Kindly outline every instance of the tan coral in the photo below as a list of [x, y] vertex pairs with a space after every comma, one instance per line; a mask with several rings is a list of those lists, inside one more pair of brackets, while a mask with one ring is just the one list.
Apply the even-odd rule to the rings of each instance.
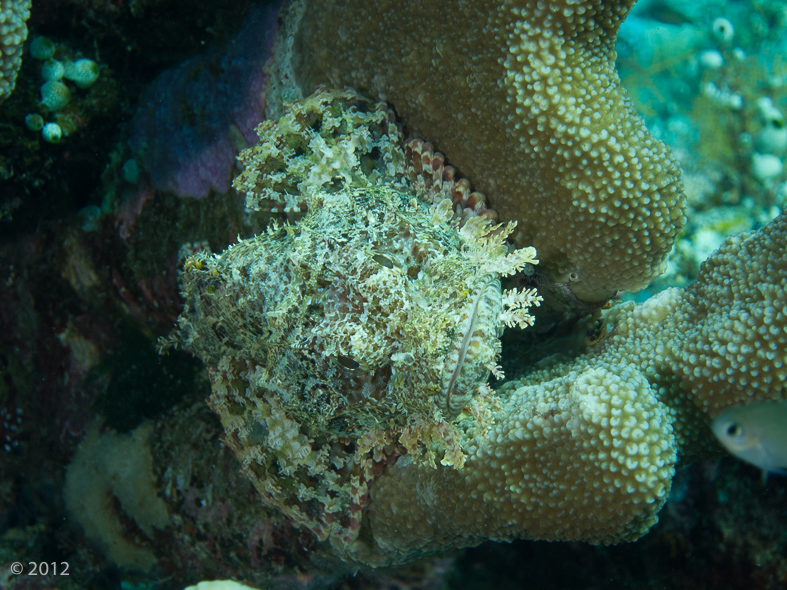
[[708, 425], [711, 418], [728, 407], [753, 401], [786, 399], [787, 369], [787, 259], [783, 254], [787, 241], [787, 216], [782, 216], [757, 233], [731, 238], [706, 262], [698, 279], [687, 290], [669, 289], [639, 305], [621, 304], [607, 314], [608, 333], [585, 354], [573, 360], [552, 359], [541, 369], [502, 387], [497, 393], [501, 408], [492, 412], [496, 424], [484, 433], [459, 425], [469, 455], [463, 470], [425, 469], [401, 458], [370, 488], [369, 533], [353, 546], [355, 559], [378, 565], [403, 560], [434, 550], [475, 544], [485, 539], [533, 538], [611, 543], [638, 538], [652, 526], [667, 495], [676, 464], [698, 459], [719, 450]]
[[704, 264], [698, 279], [686, 289], [685, 301], [676, 313], [670, 359], [685, 391], [690, 391], [695, 404], [706, 414], [714, 416], [729, 407], [756, 400], [783, 399], [787, 383], [787, 256], [785, 250], [787, 231], [787, 216], [783, 214], [761, 230], [732, 237]]
[[782, 215], [760, 231], [730, 237], [703, 265], [697, 280], [684, 290], [668, 289], [635, 308], [632, 304], [617, 306], [608, 316], [610, 335], [595, 354], [588, 357], [585, 362], [633, 362], [659, 392], [659, 397], [673, 409], [683, 460], [691, 460], [716, 445], [704, 423], [729, 407], [759, 400], [783, 399], [787, 380], [787, 259], [783, 254], [787, 238], [787, 216]]
[[651, 527], [668, 493], [676, 459], [676, 449], [668, 409], [656, 399], [646, 380], [635, 370], [615, 366], [574, 371], [540, 386], [521, 386], [506, 395], [496, 423], [488, 434], [469, 437], [469, 457], [462, 471], [424, 469], [400, 459], [372, 488], [368, 524], [375, 545], [358, 543], [353, 548], [356, 558], [377, 565], [409, 559], [429, 551], [474, 544], [486, 539], [505, 540], [520, 538], [555, 540], [583, 540], [602, 544], [636, 539]]
[[614, 65], [616, 32], [634, 1], [595, 2], [585, 1], [487, 0], [407, 3], [393, 0], [347, 2], [300, 0], [289, 7], [288, 34], [280, 41], [274, 70], [280, 73], [284, 88], [271, 88], [269, 104], [277, 112], [276, 94], [286, 97], [298, 89], [308, 95], [315, 84], [348, 85], [392, 105], [409, 134], [429, 140], [486, 195], [502, 220], [518, 220], [516, 244], [535, 246], [556, 296], [570, 303], [576, 297], [589, 302], [607, 299], [617, 290], [638, 290], [659, 274], [676, 235], [685, 221], [679, 169], [666, 147], [649, 133], [620, 84]]
[[27, 29], [26, 22], [30, 15], [31, 0], [0, 0], [0, 104], [13, 91], [15, 84], [18, 70], [21, 64], [22, 54], [24, 42], [27, 38]]
[[[339, 139], [334, 160], [330, 147], [323, 150], [323, 168], [335, 161], [354, 167], [336, 176], [345, 182], [315, 182], [309, 167], [279, 165], [281, 186], [295, 187], [308, 207], [296, 225], [272, 225], [264, 235], [239, 243], [218, 256], [196, 255], [186, 262], [183, 279], [185, 304], [178, 340], [207, 363], [213, 382], [212, 405], [221, 418], [230, 445], [265, 502], [331, 545], [346, 560], [377, 566], [401, 562], [427, 553], [493, 539], [533, 538], [611, 543], [635, 539], [653, 526], [677, 464], [708, 454], [714, 444], [707, 422], [716, 412], [748, 399], [783, 399], [787, 359], [785, 315], [787, 217], [780, 218], [757, 234], [733, 239], [705, 264], [698, 280], [686, 290], [670, 289], [639, 305], [624, 303], [608, 311], [585, 353], [573, 359], [550, 358], [533, 371], [493, 392], [484, 381], [496, 368], [500, 324], [528, 326], [535, 294], [525, 291], [500, 292], [499, 278], [534, 262], [532, 249], [509, 252], [505, 242], [512, 226], [496, 227], [482, 214], [459, 223], [449, 198], [430, 205], [419, 202], [405, 177], [379, 175], [380, 149], [351, 160]], [[246, 168], [269, 165], [270, 143], [286, 135], [272, 123]], [[339, 120], [355, 108], [339, 94], [335, 104], [326, 94], [317, 100]], [[374, 129], [380, 122], [374, 116], [364, 123]], [[289, 109], [309, 108], [309, 100]]]

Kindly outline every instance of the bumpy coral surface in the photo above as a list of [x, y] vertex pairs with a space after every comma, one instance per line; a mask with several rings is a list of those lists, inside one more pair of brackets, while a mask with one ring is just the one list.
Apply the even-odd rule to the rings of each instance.
[[692, 392], [694, 401], [703, 412], [716, 416], [726, 408], [755, 400], [778, 399], [784, 398], [787, 379], [787, 257], [785, 253], [785, 237], [787, 233], [787, 216], [783, 215], [757, 233], [749, 232], [732, 237], [706, 262], [697, 281], [687, 288], [684, 303], [677, 311], [671, 341], [671, 364], [675, 367], [683, 389]]
[[493, 226], [480, 204], [468, 218], [454, 196], [457, 182], [443, 183], [444, 161], [427, 146], [411, 141], [405, 149], [390, 112], [349, 92], [323, 92], [287, 106], [282, 119], [259, 126], [260, 143], [241, 154], [246, 167], [236, 182], [253, 208], [268, 206], [301, 219], [292, 225], [278, 225], [215, 256], [199, 254], [186, 261], [182, 283], [186, 305], [177, 339], [207, 363], [213, 380], [212, 406], [222, 419], [228, 441], [268, 507], [276, 508], [350, 560], [375, 566], [396, 563], [446, 548], [521, 538], [612, 543], [639, 538], [656, 522], [678, 464], [708, 454], [714, 447], [707, 421], [722, 409], [751, 399], [781, 399], [787, 372], [785, 305], [787, 218], [780, 218], [757, 234], [732, 239], [705, 265], [698, 280], [685, 291], [670, 289], [641, 304], [621, 304], [606, 313], [585, 353], [573, 359], [551, 358], [532, 372], [493, 391], [484, 383], [498, 368], [500, 324], [527, 326], [533, 292], [501, 292], [499, 278], [534, 262], [532, 248], [508, 253], [504, 243], [513, 227]]
[[27, 37], [27, 29], [26, 22], [30, 15], [31, 0], [0, 0], [0, 104], [14, 89], [18, 69], [21, 64], [23, 45]]
[[522, 0], [424, 3], [302, 0], [291, 5], [288, 17], [289, 35], [281, 39], [274, 71], [282, 88], [270, 91], [286, 99], [299, 93], [307, 95], [317, 83], [339, 88], [348, 85], [391, 104], [410, 134], [432, 142], [479, 188], [503, 220], [518, 220], [516, 244], [536, 246], [546, 282], [566, 304], [605, 300], [617, 290], [639, 290], [658, 274], [684, 219], [680, 171], [666, 147], [650, 135], [619, 82], [614, 66], [614, 44], [620, 24], [632, 6], [633, 1], [593, 2]]
[[373, 563], [386, 563], [444, 547], [470, 545], [486, 538], [501, 540], [527, 538], [608, 543], [637, 539], [653, 525], [668, 493], [676, 464], [706, 456], [718, 448], [710, 435], [709, 419], [728, 407], [761, 399], [784, 399], [787, 376], [787, 323], [784, 312], [787, 301], [787, 262], [782, 253], [787, 241], [787, 216], [782, 216], [758, 233], [730, 239], [704, 266], [699, 279], [685, 291], [670, 289], [638, 306], [628, 304], [615, 307], [605, 319], [609, 333], [585, 354], [570, 361], [556, 362], [502, 387], [490, 401], [494, 426], [486, 432], [462, 431], [469, 456], [462, 470], [427, 469], [400, 459], [372, 487], [368, 523], [372, 543], [356, 548], [358, 558]]
[[[270, 174], [259, 190], [275, 202], [282, 191], [294, 191], [307, 213], [296, 225], [272, 225], [265, 233], [232, 246], [219, 256], [198, 255], [186, 260], [183, 277], [184, 312], [180, 320], [179, 341], [208, 364], [214, 386], [210, 402], [224, 424], [227, 441], [242, 462], [244, 473], [254, 484], [267, 505], [277, 508], [322, 540], [328, 539], [345, 553], [357, 539], [370, 485], [387, 464], [403, 454], [414, 464], [462, 469], [468, 450], [458, 442], [460, 431], [452, 420], [460, 418], [465, 427], [483, 431], [489, 417], [483, 408], [490, 371], [498, 374], [499, 337], [503, 324], [524, 326], [532, 321], [526, 310], [539, 299], [531, 291], [501, 291], [499, 278], [536, 263], [532, 247], [510, 252], [504, 243], [513, 228], [493, 225], [484, 215], [459, 222], [450, 199], [424, 205], [396, 178], [404, 172], [390, 163], [405, 158], [395, 125], [388, 136], [389, 114], [383, 106], [359, 114], [360, 101], [346, 93], [320, 94], [294, 107], [278, 126], [260, 126], [261, 144], [242, 154], [249, 166], [238, 184], [251, 186], [259, 176], [251, 172], [277, 164], [278, 175]], [[309, 146], [293, 143], [292, 127], [305, 117]], [[309, 165], [316, 151], [324, 167]], [[339, 124], [354, 119], [354, 126]]]
[[587, 362], [594, 365], [600, 362], [634, 363], [658, 392], [659, 398], [672, 407], [676, 419], [675, 430], [680, 443], [682, 459], [691, 460], [715, 445], [705, 424], [727, 408], [757, 400], [783, 399], [787, 376], [787, 260], [783, 254], [787, 236], [787, 217], [782, 215], [760, 231], [741, 234], [728, 239], [703, 265], [698, 279], [684, 290], [668, 289], [638, 307], [628, 304], [615, 307], [606, 319], [612, 334], [599, 345], [600, 353], [587, 357]]

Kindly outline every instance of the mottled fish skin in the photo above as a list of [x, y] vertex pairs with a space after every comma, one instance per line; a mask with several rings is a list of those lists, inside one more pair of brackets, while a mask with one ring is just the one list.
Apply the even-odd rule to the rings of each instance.
[[787, 475], [787, 400], [757, 402], [727, 409], [715, 418], [712, 423], [713, 433], [722, 445], [732, 454], [738, 458], [754, 465], [766, 472], [774, 472]]
[[500, 280], [538, 262], [533, 248], [509, 249], [507, 242], [516, 224], [497, 225], [475, 205], [468, 216], [465, 198], [454, 203], [454, 180], [442, 185], [443, 160], [424, 146], [409, 149], [441, 174], [438, 180], [421, 174], [418, 188], [411, 188], [400, 133], [388, 108], [348, 92], [321, 90], [306, 100], [288, 104], [285, 117], [258, 126], [259, 143], [240, 154], [244, 168], [235, 186], [246, 195], [248, 209], [281, 211], [298, 219], [283, 225], [274, 219], [261, 234], [238, 242], [219, 254], [197, 253], [186, 260], [180, 277], [184, 308], [172, 338], [207, 364], [213, 391], [208, 403], [221, 419], [226, 439], [264, 503], [348, 556], [367, 541], [359, 538], [373, 483], [400, 457], [410, 465], [449, 466], [461, 470], [467, 458], [462, 442], [491, 426], [494, 393], [486, 384], [490, 373], [503, 377], [498, 365], [502, 325], [526, 327], [533, 323], [527, 308], [541, 301], [532, 289], [502, 290]]

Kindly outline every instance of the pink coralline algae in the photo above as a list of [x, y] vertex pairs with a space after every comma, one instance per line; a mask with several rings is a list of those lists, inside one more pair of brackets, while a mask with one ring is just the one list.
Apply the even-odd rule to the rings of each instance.
[[143, 94], [133, 121], [133, 135], [130, 141], [141, 170], [154, 189], [171, 192], [182, 197], [204, 198], [212, 190], [223, 192], [229, 191], [236, 154], [247, 144], [257, 140], [253, 130], [263, 117], [266, 76], [264, 67], [271, 51], [276, 30], [276, 16], [281, 3], [277, 1], [252, 11], [243, 29], [220, 51], [216, 50], [197, 56], [161, 74]]

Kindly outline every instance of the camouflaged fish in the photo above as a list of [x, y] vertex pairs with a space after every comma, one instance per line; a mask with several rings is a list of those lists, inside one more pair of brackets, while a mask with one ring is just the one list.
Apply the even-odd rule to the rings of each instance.
[[[474, 410], [473, 397], [492, 394], [486, 383], [491, 372], [497, 373], [502, 325], [527, 327], [532, 321], [527, 308], [540, 300], [532, 290], [502, 292], [500, 278], [537, 262], [532, 247], [511, 251], [505, 243], [514, 225], [500, 226], [482, 214], [461, 220], [450, 197], [429, 204], [408, 188], [405, 171], [390, 173], [392, 162], [405, 160], [399, 140], [395, 145], [381, 136], [379, 127], [364, 130], [362, 121], [346, 122], [347, 110], [387, 126], [387, 115], [370, 108], [345, 107], [322, 96], [317, 117], [311, 109], [301, 125], [296, 104], [283, 121], [284, 137], [267, 123], [256, 153], [277, 167], [275, 191], [266, 188], [266, 199], [290, 202], [289, 211], [306, 209], [296, 223], [273, 224], [262, 234], [234, 245], [218, 255], [198, 254], [187, 260], [182, 275], [183, 310], [176, 335], [179, 343], [207, 363], [212, 382], [211, 405], [220, 417], [229, 443], [266, 504], [279, 510], [319, 537], [345, 548], [357, 537], [369, 485], [386, 464], [405, 454], [410, 461], [463, 467], [465, 456], [458, 427], [481, 428], [486, 417]], [[270, 177], [256, 169], [252, 187], [266, 187]], [[298, 159], [314, 159], [318, 149], [321, 173]], [[287, 178], [294, 170], [303, 171], [308, 179]], [[255, 154], [246, 154], [249, 167]], [[308, 135], [298, 142], [297, 133]]]

